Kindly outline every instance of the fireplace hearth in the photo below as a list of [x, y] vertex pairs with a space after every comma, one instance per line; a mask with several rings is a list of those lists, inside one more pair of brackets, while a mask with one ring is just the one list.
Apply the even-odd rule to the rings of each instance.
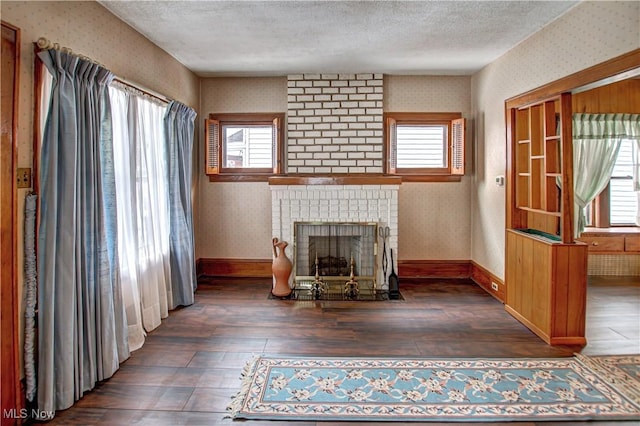
[[278, 297], [269, 292], [268, 299], [291, 300], [310, 302], [339, 301], [375, 301], [404, 300], [402, 293], [397, 299], [390, 299], [387, 291], [382, 291], [372, 292], [367, 290], [361, 291], [356, 295], [352, 296], [345, 294], [341, 285], [331, 285], [328, 291], [318, 296], [317, 297], [306, 288], [299, 288], [293, 289], [292, 293], [286, 297]]

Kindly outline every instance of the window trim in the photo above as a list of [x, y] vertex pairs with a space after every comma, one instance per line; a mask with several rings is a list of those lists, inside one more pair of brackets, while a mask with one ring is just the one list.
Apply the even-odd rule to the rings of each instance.
[[631, 223], [629, 224], [612, 224], [610, 220], [610, 184], [608, 184], [603, 190], [591, 203], [592, 219], [590, 228], [605, 229], [628, 228], [640, 228], [640, 225]]
[[[284, 137], [283, 126], [285, 113], [227, 113], [215, 114], [211, 113], [205, 121], [205, 174], [209, 176], [209, 181], [244, 181], [251, 182], [268, 181], [269, 177], [282, 174], [284, 161]], [[273, 168], [235, 168], [223, 167], [222, 127], [227, 125], [244, 126], [272, 126], [274, 150]]]
[[[466, 140], [465, 131], [466, 121], [459, 112], [402, 112], [398, 113], [388, 112], [384, 114], [384, 174], [400, 176], [403, 181], [414, 182], [435, 182], [460, 181], [465, 172], [465, 158]], [[395, 163], [395, 139], [394, 128], [399, 125], [447, 125], [447, 167], [439, 168], [396, 168]]]
[[602, 230], [603, 229], [640, 228], [640, 225], [633, 223], [611, 223], [611, 212], [610, 207], [611, 187], [610, 183], [612, 179], [632, 179], [631, 176], [624, 177], [620, 176], [612, 176], [606, 186], [594, 199], [590, 204], [591, 208], [591, 223], [590, 228]]

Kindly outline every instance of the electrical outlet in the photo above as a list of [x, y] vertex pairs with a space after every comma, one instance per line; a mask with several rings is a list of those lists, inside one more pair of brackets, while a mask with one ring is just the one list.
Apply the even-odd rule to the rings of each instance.
[[491, 287], [493, 291], [498, 291], [499, 287], [497, 283], [495, 282], [491, 282]]
[[17, 188], [30, 188], [32, 185], [31, 173], [31, 169], [29, 168], [18, 168], [17, 171]]

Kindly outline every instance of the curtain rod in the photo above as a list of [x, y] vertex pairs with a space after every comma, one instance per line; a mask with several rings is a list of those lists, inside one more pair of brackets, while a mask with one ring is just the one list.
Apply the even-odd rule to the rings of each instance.
[[[44, 37], [40, 37], [36, 43], [37, 47], [42, 50], [52, 49], [61, 51], [65, 53], [70, 54], [99, 65], [106, 69], [108, 68], [96, 61], [86, 56], [74, 53], [73, 50], [67, 47], [61, 46], [57, 43], [53, 43], [48, 39]], [[114, 80], [120, 83], [140, 91], [147, 95], [157, 99], [165, 103], [169, 103], [173, 100], [161, 94], [146, 88], [136, 83], [121, 77], [115, 75]]]
[[121, 84], [125, 85], [144, 93], [146, 95], [154, 98], [160, 101], [169, 104], [172, 100], [163, 95], [149, 89], [145, 88], [134, 82], [132, 82], [123, 78], [116, 76], [114, 80]]
[[61, 51], [68, 54], [75, 56], [79, 58], [101, 66], [106, 69], [102, 64], [88, 57], [81, 54], [74, 53], [72, 49], [60, 45], [60, 44], [52, 42], [48, 39], [44, 37], [40, 37], [36, 42], [36, 46], [41, 50], [47, 50], [51, 49]]

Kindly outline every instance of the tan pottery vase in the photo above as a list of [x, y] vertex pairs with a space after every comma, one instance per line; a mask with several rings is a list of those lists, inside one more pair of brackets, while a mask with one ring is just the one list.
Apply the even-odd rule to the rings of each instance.
[[285, 297], [290, 295], [292, 291], [289, 285], [289, 279], [292, 269], [292, 263], [286, 255], [285, 249], [288, 245], [288, 243], [284, 241], [278, 241], [278, 238], [272, 238], [273, 248], [273, 254], [274, 258], [272, 264], [273, 282], [272, 294], [277, 297]]

